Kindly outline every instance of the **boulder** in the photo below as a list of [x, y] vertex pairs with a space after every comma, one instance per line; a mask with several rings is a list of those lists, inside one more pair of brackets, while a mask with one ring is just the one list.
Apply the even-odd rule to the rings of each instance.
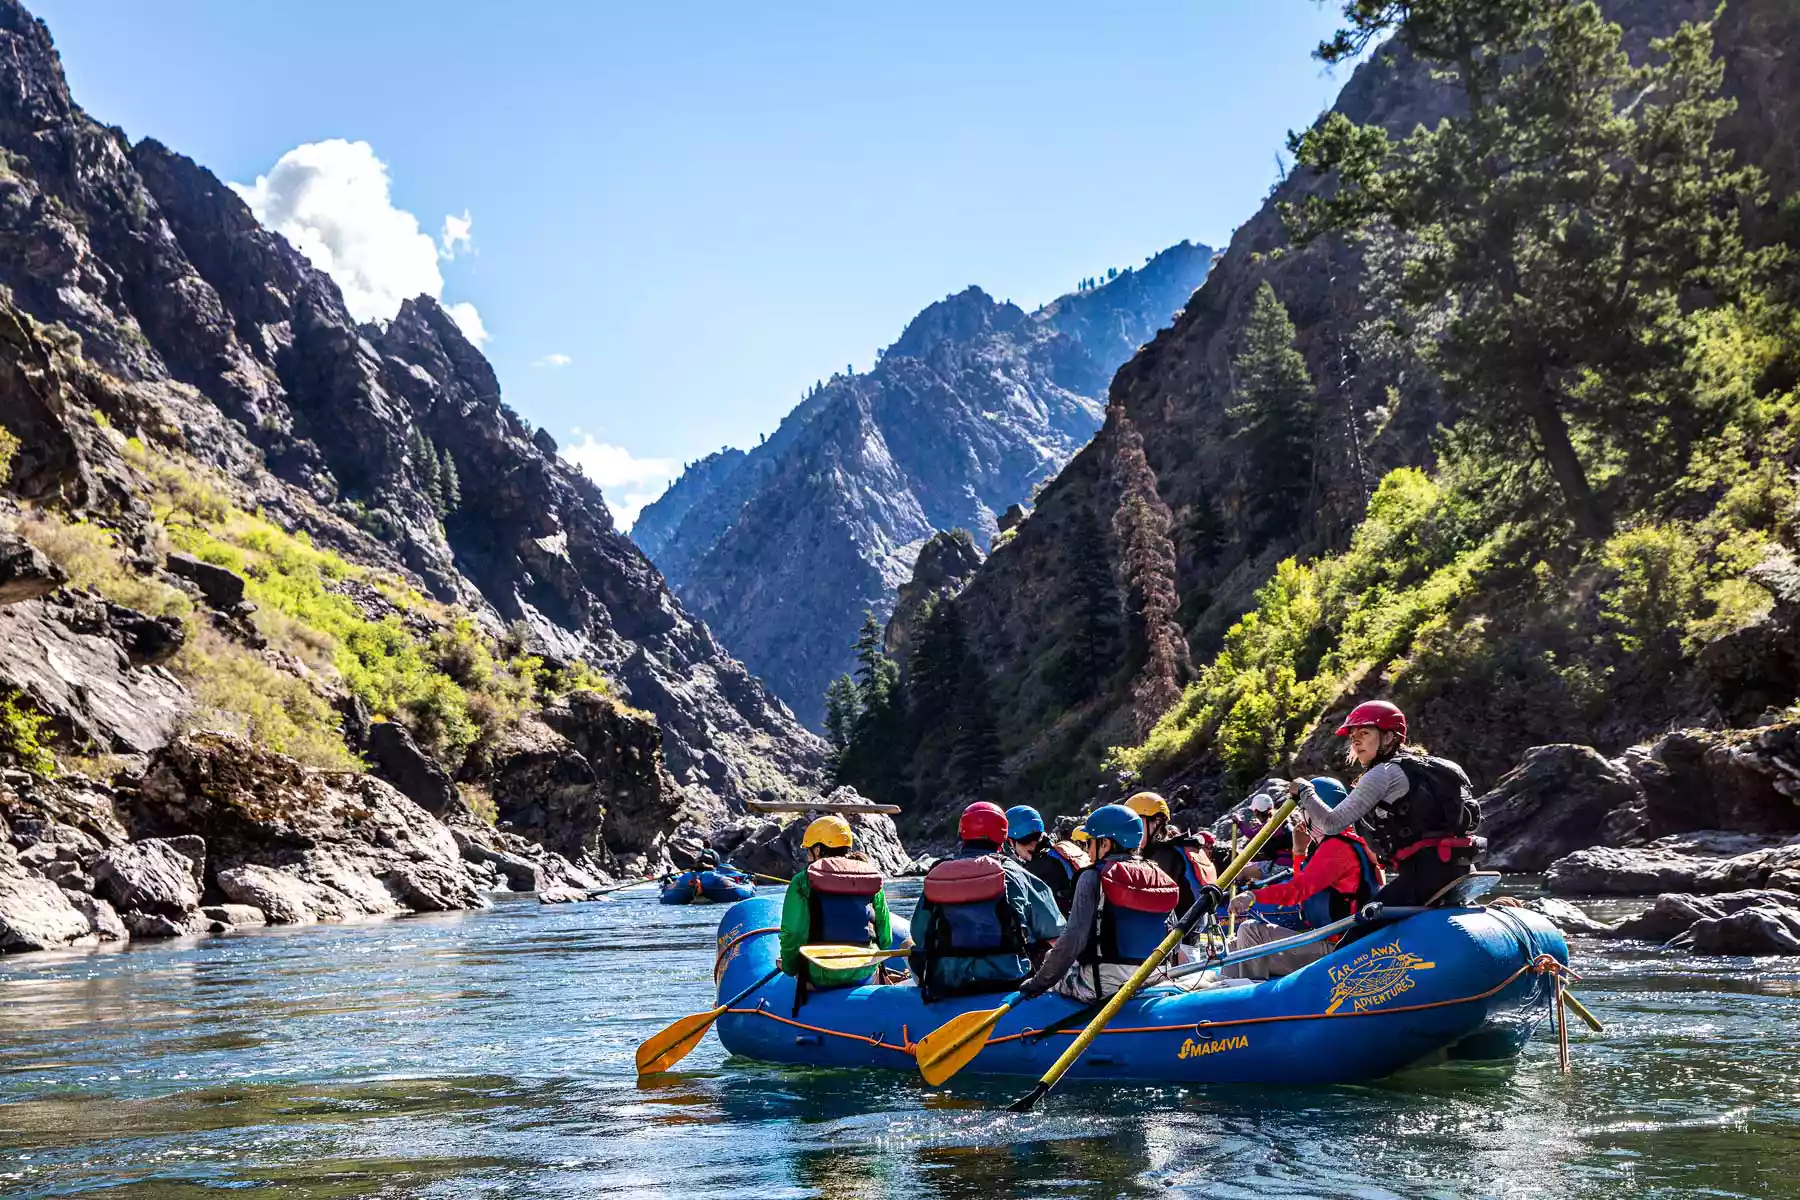
[[10, 605], [42, 596], [58, 588], [66, 579], [64, 572], [16, 532], [0, 530], [0, 606]]
[[1525, 902], [1522, 906], [1543, 916], [1567, 936], [1602, 936], [1612, 932], [1613, 926], [1605, 922], [1595, 920], [1573, 904], [1555, 897], [1541, 896]]
[[65, 887], [64, 896], [75, 909], [81, 913], [88, 922], [93, 935], [102, 942], [127, 941], [131, 935], [118, 914], [107, 901], [79, 891], [72, 891]]
[[127, 660], [133, 667], [157, 665], [173, 657], [187, 640], [186, 625], [174, 616], [152, 616], [113, 602], [91, 592], [72, 590], [59, 598], [52, 608], [55, 617], [74, 632], [109, 639], [125, 652]]
[[235, 903], [260, 910], [271, 924], [304, 924], [319, 920], [340, 920], [355, 914], [331, 891], [270, 867], [248, 864], [219, 871], [216, 876], [216, 883], [220, 891]]
[[[1654, 895], [1666, 892], [1711, 894], [1765, 886], [1782, 871], [1800, 869], [1800, 843], [1785, 842], [1769, 846], [1766, 840], [1708, 831], [1696, 836], [1663, 838], [1645, 848], [1597, 847], [1572, 853], [1552, 864], [1546, 872], [1546, 889], [1555, 895]], [[1718, 849], [1754, 846], [1760, 840], [1762, 845], [1736, 854], [1721, 854]]]
[[1664, 944], [1684, 933], [1700, 921], [1718, 919], [1745, 909], [1763, 906], [1800, 906], [1800, 894], [1760, 889], [1707, 896], [1673, 893], [1659, 895], [1651, 908], [1612, 927], [1609, 936]]
[[1479, 832], [1490, 840], [1484, 867], [1508, 873], [1543, 872], [1555, 859], [1602, 842], [1602, 825], [1613, 812], [1639, 798], [1642, 788], [1629, 772], [1587, 745], [1555, 744], [1528, 749], [1518, 766], [1481, 799], [1482, 820]]
[[0, 608], [0, 682], [25, 694], [36, 708], [52, 717], [59, 730], [102, 751], [126, 754], [148, 753], [166, 744], [192, 709], [192, 695], [172, 677], [156, 668], [134, 668], [124, 649], [112, 637], [80, 632], [63, 619], [73, 611], [42, 598]]
[[1711, 829], [1778, 835], [1800, 833], [1800, 721], [1790, 721], [1751, 730], [1687, 730], [1671, 733], [1652, 745], [1644, 756], [1629, 756], [1630, 765], [1644, 792], [1647, 818], [1653, 833], [1664, 834]]
[[190, 844], [178, 846], [173, 840], [150, 839], [110, 849], [95, 860], [92, 873], [98, 893], [122, 912], [134, 910], [183, 920], [198, 907], [203, 887], [203, 848], [197, 859], [191, 851], [198, 838], [181, 839]]
[[208, 931], [209, 923], [197, 911], [180, 918], [172, 917], [163, 913], [152, 913], [133, 910], [121, 913], [121, 920], [133, 940], [156, 940], [190, 936]]
[[204, 906], [200, 911], [210, 921], [235, 928], [262, 926], [268, 923], [265, 915], [261, 909], [252, 905], [237, 903]]
[[368, 752], [375, 772], [420, 807], [441, 818], [463, 815], [468, 812], [456, 786], [443, 766], [422, 750], [404, 726], [392, 721], [372, 723], [368, 732]]
[[1677, 944], [1698, 954], [1724, 956], [1800, 955], [1800, 910], [1760, 904], [1722, 917], [1702, 919], [1677, 940]]
[[0, 861], [0, 953], [48, 949], [69, 945], [93, 935], [93, 927], [89, 919], [54, 882], [27, 873], [15, 865]]
[[[714, 836], [713, 847], [722, 860], [728, 859], [742, 869], [787, 879], [803, 868], [807, 860], [800, 843], [807, 825], [822, 812], [810, 811], [800, 816], [781, 820], [767, 819], [729, 828]], [[881, 814], [857, 814], [850, 816], [855, 848], [890, 878], [906, 875], [912, 863], [911, 855], [905, 850], [891, 817]], [[840, 787], [826, 798], [832, 803], [871, 803], [850, 787]]]
[[566, 738], [540, 720], [528, 718], [501, 734], [485, 753], [476, 778], [488, 788], [494, 802], [497, 829], [523, 837], [576, 862], [605, 858], [601, 829], [606, 815], [606, 793], [592, 763]]
[[661, 730], [653, 718], [624, 706], [610, 696], [591, 691], [578, 691], [547, 704], [540, 715], [545, 724], [569, 742], [586, 760], [598, 783], [605, 815], [602, 833], [606, 847], [618, 855], [650, 851], [675, 823], [686, 798], [663, 762]]
[[289, 923], [486, 905], [464, 868], [457, 842], [442, 824], [387, 783], [371, 777], [306, 770], [291, 759], [231, 735], [209, 732], [185, 735], [156, 755], [127, 805], [131, 830], [141, 838], [173, 838], [196, 833], [206, 838], [208, 873], [228, 900], [261, 908], [272, 923]]
[[170, 573], [193, 582], [210, 607], [221, 612], [231, 612], [245, 601], [245, 580], [227, 568], [205, 562], [189, 554], [176, 552], [168, 555], [167, 568]]

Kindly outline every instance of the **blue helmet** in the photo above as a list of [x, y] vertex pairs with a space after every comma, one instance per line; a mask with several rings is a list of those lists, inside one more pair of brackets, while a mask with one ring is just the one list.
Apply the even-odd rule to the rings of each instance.
[[1313, 777], [1310, 782], [1318, 798], [1329, 808], [1334, 808], [1347, 797], [1346, 786], [1334, 777]]
[[1144, 820], [1131, 809], [1119, 804], [1110, 804], [1098, 808], [1085, 819], [1082, 828], [1091, 838], [1107, 838], [1125, 849], [1136, 849], [1142, 845], [1145, 829]]
[[1046, 826], [1041, 814], [1033, 807], [1026, 805], [1017, 805], [1007, 810], [1005, 814], [1008, 826], [1007, 835], [1009, 839], [1020, 839], [1045, 832]]

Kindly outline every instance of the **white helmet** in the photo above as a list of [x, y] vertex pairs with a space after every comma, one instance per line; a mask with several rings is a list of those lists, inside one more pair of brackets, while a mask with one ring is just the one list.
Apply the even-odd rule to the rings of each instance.
[[1254, 812], [1261, 813], [1268, 813], [1274, 808], [1273, 799], [1265, 792], [1260, 792], [1251, 799], [1251, 807]]

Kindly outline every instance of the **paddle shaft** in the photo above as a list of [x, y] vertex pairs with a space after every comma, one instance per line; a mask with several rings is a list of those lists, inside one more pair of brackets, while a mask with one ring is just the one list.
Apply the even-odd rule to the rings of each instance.
[[769, 883], [785, 885], [789, 885], [791, 880], [774, 876], [759, 872], [750, 873], [756, 878]]
[[[1202, 898], [1195, 903], [1151, 954], [1113, 995], [1094, 1019], [1052, 1065], [1031, 1091], [1008, 1107], [1012, 1111], [1027, 1111], [1062, 1078], [1122, 1007], [1131, 1000], [1166, 959], [1198, 924], [1208, 910]], [[1219, 877], [1216, 886], [1221, 890], [1228, 888], [1247, 865], [1285, 822], [1296, 806], [1297, 799], [1290, 797]]]
[[771, 981], [782, 972], [778, 965], [757, 981], [730, 999], [716, 1007], [714, 1016], [721, 1015], [732, 1007]]

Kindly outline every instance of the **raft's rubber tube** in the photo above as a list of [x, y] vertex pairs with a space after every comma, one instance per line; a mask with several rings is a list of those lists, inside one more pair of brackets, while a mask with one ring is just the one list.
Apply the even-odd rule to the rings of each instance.
[[[1345, 1082], [1380, 1078], [1413, 1064], [1448, 1056], [1483, 1058], [1516, 1054], [1550, 1008], [1551, 988], [1542, 963], [1567, 963], [1567, 944], [1550, 923], [1527, 911], [1435, 909], [1384, 928], [1287, 977], [1258, 983], [1229, 983], [1193, 992], [1160, 985], [1131, 1000], [1070, 1074], [1075, 1078], [1193, 1082]], [[793, 979], [783, 976], [719, 1019], [719, 1035], [732, 1053], [774, 1062], [864, 1068], [914, 1069], [913, 1043], [957, 1013], [995, 1007], [1001, 996], [954, 997], [926, 1006], [911, 984], [810, 990], [806, 1004], [794, 1012]], [[1007, 1015], [967, 1073], [1039, 1076], [1046, 1070], [1078, 1030], [1031, 1038], [1081, 1007], [1051, 994]], [[718, 928], [724, 954], [717, 995], [727, 999], [774, 965], [778, 952], [779, 900], [762, 896], [732, 906]]]

